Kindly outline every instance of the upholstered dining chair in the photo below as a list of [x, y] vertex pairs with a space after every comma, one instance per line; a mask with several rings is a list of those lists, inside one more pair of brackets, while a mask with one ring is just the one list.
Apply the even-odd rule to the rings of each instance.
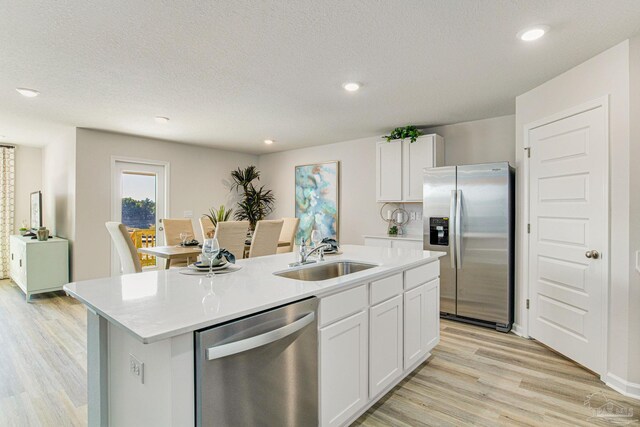
[[278, 246], [277, 253], [281, 253], [292, 252], [294, 245], [295, 241], [295, 237], [297, 232], [300, 220], [299, 218], [289, 218], [285, 217], [283, 220], [283, 226], [279, 238], [279, 242], [289, 242], [289, 246]]
[[213, 237], [216, 230], [215, 231], [216, 228], [209, 217], [205, 216], [201, 216], [199, 219], [200, 226], [203, 238], [204, 239]]
[[252, 241], [251, 247], [249, 253], [249, 258], [276, 254], [277, 252], [278, 241], [283, 225], [283, 220], [263, 220], [257, 222]]
[[223, 221], [217, 223], [214, 236], [218, 240], [220, 248], [223, 248], [235, 255], [236, 259], [242, 259], [244, 254], [245, 242], [247, 238], [247, 232], [249, 228], [249, 221]]
[[[166, 218], [162, 220], [162, 224], [164, 231], [164, 245], [174, 246], [182, 243], [180, 236], [181, 233], [185, 233], [189, 235], [188, 240], [194, 239], [195, 237], [192, 220], [189, 218], [180, 218], [174, 219]], [[184, 267], [188, 265], [188, 258], [182, 259], [175, 259], [171, 261], [171, 267]]]
[[110, 235], [120, 259], [120, 262], [123, 274], [137, 273], [142, 272], [142, 266], [137, 251], [129, 234], [126, 228], [122, 223], [114, 222], [106, 222], [105, 225]]

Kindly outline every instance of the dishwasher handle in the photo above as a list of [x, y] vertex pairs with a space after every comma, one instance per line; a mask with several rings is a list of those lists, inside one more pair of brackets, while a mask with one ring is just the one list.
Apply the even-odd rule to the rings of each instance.
[[311, 312], [294, 322], [277, 329], [249, 338], [221, 345], [211, 347], [206, 349], [206, 356], [207, 360], [213, 360], [229, 356], [243, 352], [275, 342], [288, 336], [302, 329], [307, 326], [315, 320], [315, 313]]

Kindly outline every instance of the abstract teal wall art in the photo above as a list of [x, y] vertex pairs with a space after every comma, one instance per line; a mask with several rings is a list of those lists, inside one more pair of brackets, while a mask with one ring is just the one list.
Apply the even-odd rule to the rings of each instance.
[[296, 166], [295, 169], [295, 216], [300, 219], [299, 228], [296, 237], [297, 245], [303, 237], [309, 244], [311, 233], [314, 229], [319, 230], [323, 238], [332, 238], [338, 240], [339, 220], [339, 161]]

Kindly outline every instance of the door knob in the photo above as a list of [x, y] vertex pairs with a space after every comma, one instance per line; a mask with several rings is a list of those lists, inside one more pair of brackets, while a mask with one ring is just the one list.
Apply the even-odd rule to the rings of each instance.
[[585, 254], [586, 257], [589, 258], [598, 259], [600, 255], [598, 251], [594, 250], [590, 250], [592, 251], [587, 251]]

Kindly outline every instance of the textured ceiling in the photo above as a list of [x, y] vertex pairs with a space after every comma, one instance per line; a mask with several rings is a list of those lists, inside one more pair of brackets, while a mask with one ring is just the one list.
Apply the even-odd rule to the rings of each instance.
[[[158, 0], [62, 1], [0, 0], [0, 133], [9, 142], [41, 145], [66, 126], [94, 128], [256, 153], [282, 150], [382, 134], [395, 126], [409, 124], [425, 125], [446, 124], [514, 113], [514, 97], [530, 89], [640, 31], [640, 2], [636, 0], [392, 0], [188, 1]], [[514, 36], [523, 28], [537, 23], [551, 25], [551, 33], [535, 43], [523, 43]], [[16, 94], [15, 87], [32, 87], [43, 93], [32, 100]], [[345, 81], [359, 81], [364, 85], [358, 93], [346, 93], [340, 86]], [[172, 119], [164, 126], [152, 120], [158, 114]], [[269, 147], [261, 142], [268, 137], [277, 141]]]

